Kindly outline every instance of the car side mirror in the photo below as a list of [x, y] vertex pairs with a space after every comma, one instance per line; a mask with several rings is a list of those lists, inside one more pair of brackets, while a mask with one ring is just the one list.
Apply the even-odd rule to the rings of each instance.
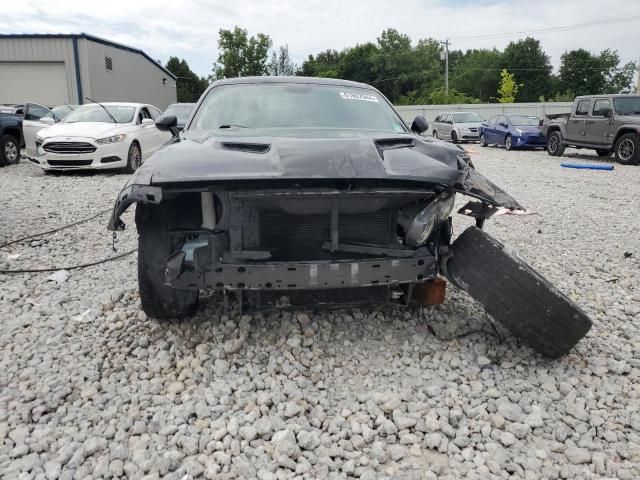
[[141, 125], [144, 126], [154, 125], [155, 121], [154, 123], [153, 119], [147, 118], [143, 118], [141, 122]]
[[40, 119], [40, 123], [42, 123], [46, 125], [53, 125], [56, 123], [53, 117], [43, 117]]
[[414, 120], [411, 126], [411, 131], [412, 131], [418, 134], [422, 134], [424, 132], [428, 130], [428, 123], [426, 119], [421, 115], [417, 115]]
[[177, 117], [173, 115], [163, 115], [158, 118], [155, 122], [155, 126], [162, 131], [167, 131], [171, 132], [173, 136], [178, 136], [179, 132], [177, 125]]
[[539, 121], [539, 126], [542, 127], [544, 122], [543, 118], [542, 120], [541, 118]]
[[499, 126], [506, 128], [507, 128], [507, 124], [503, 122], [501, 122], [500, 121]]

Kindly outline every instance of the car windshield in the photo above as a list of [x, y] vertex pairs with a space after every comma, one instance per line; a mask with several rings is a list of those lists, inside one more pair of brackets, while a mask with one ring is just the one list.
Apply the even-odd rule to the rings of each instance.
[[481, 116], [475, 113], [454, 113], [453, 116], [456, 123], [463, 123], [482, 122], [483, 120]]
[[190, 114], [193, 109], [193, 105], [170, 105], [164, 113], [164, 115], [172, 115], [177, 117], [178, 121], [184, 123], [188, 118]]
[[191, 125], [191, 129], [245, 128], [268, 129], [331, 128], [373, 130], [397, 132], [407, 132], [405, 125], [385, 99], [377, 91], [361, 88], [327, 85], [286, 83], [224, 85], [210, 90], [200, 107]]
[[640, 115], [640, 97], [636, 96], [632, 97], [624, 97], [614, 98], [613, 102], [615, 111], [617, 114], [624, 115]]
[[511, 123], [515, 126], [539, 126], [540, 119], [536, 116], [518, 115], [513, 115], [509, 117]]
[[[95, 122], [113, 123], [113, 121], [102, 107], [98, 105], [86, 105], [75, 110], [64, 119], [64, 123]], [[132, 106], [112, 105], [105, 105], [109, 112], [115, 119], [117, 123], [128, 123], [132, 122], [136, 108]]]

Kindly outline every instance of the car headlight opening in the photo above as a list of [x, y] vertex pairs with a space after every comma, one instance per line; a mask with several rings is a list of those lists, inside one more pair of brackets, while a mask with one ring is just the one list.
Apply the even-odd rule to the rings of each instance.
[[99, 139], [96, 140], [96, 143], [101, 144], [107, 144], [118, 143], [123, 141], [127, 138], [125, 134], [118, 134], [120, 135], [116, 135], [103, 138]]
[[455, 194], [448, 192], [444, 192], [425, 207], [424, 204], [413, 204], [402, 209], [399, 214], [398, 222], [405, 231], [405, 241], [408, 245], [416, 247], [423, 245], [429, 237], [437, 224], [449, 217], [454, 205]]

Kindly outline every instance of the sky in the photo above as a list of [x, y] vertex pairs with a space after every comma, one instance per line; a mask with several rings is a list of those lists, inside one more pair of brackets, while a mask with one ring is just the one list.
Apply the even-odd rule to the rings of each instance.
[[344, 0], [244, 0], [237, 2], [226, 0], [117, 0], [102, 1], [84, 0], [21, 0], [20, 8], [0, 9], [1, 33], [88, 33], [141, 49], [164, 64], [171, 55], [184, 58], [198, 75], [208, 75], [217, 56], [217, 41], [219, 28], [231, 29], [237, 25], [247, 29], [251, 36], [259, 32], [270, 35], [275, 47], [286, 44], [294, 61], [299, 64], [309, 55], [331, 48], [337, 50], [376, 39], [384, 29], [391, 27], [410, 36], [414, 43], [421, 38], [451, 39], [451, 49], [504, 47], [511, 41], [527, 35], [504, 35], [505, 34], [619, 19], [623, 20], [571, 29], [530, 34], [540, 40], [555, 69], [559, 66], [561, 53], [580, 47], [595, 52], [608, 48], [618, 51], [623, 61], [640, 61], [640, 0], [610, 2], [616, 9], [606, 9], [603, 0], [405, 0], [401, 2], [384, 0], [352, 1]]

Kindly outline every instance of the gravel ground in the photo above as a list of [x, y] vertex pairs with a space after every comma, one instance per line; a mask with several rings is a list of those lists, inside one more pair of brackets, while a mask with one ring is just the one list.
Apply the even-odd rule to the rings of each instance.
[[[477, 167], [537, 214], [527, 216], [502, 216], [487, 222], [488, 231], [517, 251], [587, 311], [595, 325], [572, 353], [557, 361], [547, 360], [505, 333], [502, 342], [493, 334], [485, 314], [468, 296], [449, 285], [446, 304], [419, 312], [382, 308], [240, 315], [235, 309], [224, 315], [212, 299], [204, 301], [195, 319], [181, 323], [162, 323], [146, 318], [138, 304], [135, 256], [73, 272], [60, 284], [45, 274], [0, 275], [0, 477], [11, 479], [163, 478], [185, 480], [196, 478], [333, 478], [472, 479], [513, 478], [636, 479], [640, 477], [640, 290], [639, 257], [640, 167], [616, 166], [613, 172], [568, 170], [543, 152], [513, 152], [470, 145]], [[0, 242], [63, 225], [109, 208], [127, 176], [118, 174], [46, 176], [30, 163], [0, 170]], [[69, 265], [113, 255], [105, 216], [57, 234], [0, 250], [0, 269]], [[119, 253], [136, 247], [130, 211], [124, 218], [129, 227], [117, 240]], [[449, 341], [445, 338], [472, 330], [480, 332]], [[456, 216], [457, 233], [470, 223]], [[593, 161], [595, 157], [569, 152], [570, 156]]]

